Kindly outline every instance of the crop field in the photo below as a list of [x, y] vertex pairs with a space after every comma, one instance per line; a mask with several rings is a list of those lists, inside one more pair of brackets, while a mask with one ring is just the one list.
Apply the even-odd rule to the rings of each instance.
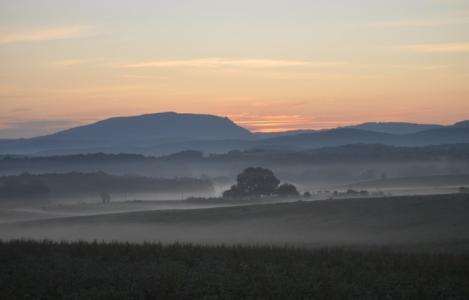
[[285, 247], [233, 246], [199, 246], [188, 244], [142, 244], [114, 243], [9, 241], [0, 243], [0, 299], [213, 299], [423, 299], [469, 299], [469, 255], [398, 253], [381, 250], [360, 251], [337, 248], [311, 250]]

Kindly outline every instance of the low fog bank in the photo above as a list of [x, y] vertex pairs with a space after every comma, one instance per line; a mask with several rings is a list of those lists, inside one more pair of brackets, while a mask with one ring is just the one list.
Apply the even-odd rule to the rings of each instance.
[[[0, 206], [7, 201], [8, 194], [1, 195], [2, 184], [14, 181], [23, 181], [34, 182], [33, 190], [43, 193], [41, 197], [32, 194], [31, 201], [23, 201], [26, 197], [21, 197], [8, 202], [19, 204], [27, 202], [26, 204], [51, 202], [56, 203], [101, 202], [101, 192], [107, 192], [111, 197], [112, 202], [138, 200], [180, 200], [190, 197], [216, 197], [236, 182], [236, 177], [247, 166], [262, 166], [271, 169], [282, 181], [295, 184], [301, 192], [320, 193], [326, 191], [344, 191], [348, 189], [363, 189], [372, 192], [379, 192], [390, 195], [445, 193], [456, 192], [459, 187], [469, 186], [469, 161], [414, 161], [386, 163], [377, 162], [371, 163], [303, 163], [291, 164], [280, 161], [272, 162], [244, 162], [236, 160], [230, 163], [213, 164], [197, 163], [185, 163], [183, 168], [191, 171], [184, 174], [191, 177], [171, 177], [171, 173], [163, 177], [153, 177], [136, 173], [132, 175], [117, 175], [100, 171], [92, 173], [71, 172], [65, 173], [24, 173], [20, 175], [0, 177]], [[174, 169], [180, 168], [176, 164]], [[37, 185], [38, 181], [43, 187]]]
[[235, 150], [222, 154], [205, 153], [190, 150], [159, 157], [151, 157], [134, 154], [96, 154], [40, 157], [5, 156], [0, 157], [0, 175], [18, 175], [24, 172], [33, 174], [78, 172], [85, 173], [103, 172], [112, 175], [126, 176], [131, 174], [156, 178], [160, 177], [167, 178], [209, 178], [218, 184], [229, 185], [240, 171], [251, 166], [259, 166], [271, 169], [283, 180], [292, 182], [310, 189], [321, 189], [364, 181], [388, 178], [396, 178], [443, 175], [460, 175], [469, 174], [469, 144], [460, 144], [417, 147], [401, 147], [367, 144], [359, 144], [308, 150], [296, 150], [279, 148], [253, 149], [242, 151]]
[[121, 176], [136, 175], [157, 178], [209, 178], [217, 182], [226, 184], [234, 180], [239, 172], [250, 166], [260, 166], [274, 170], [277, 175], [285, 180], [291, 181], [316, 188], [320, 188], [369, 180], [388, 178], [412, 177], [446, 175], [460, 175], [469, 174], [469, 160], [422, 160], [396, 161], [388, 162], [384, 161], [364, 162], [319, 162], [300, 161], [296, 162], [285, 162], [278, 160], [273, 161], [261, 159], [224, 161], [222, 162], [206, 160], [199, 162], [173, 161], [171, 165], [161, 166], [157, 164], [152, 166], [130, 166], [125, 162], [116, 162], [111, 168], [101, 165], [85, 165], [77, 166], [65, 164], [61, 167], [51, 168], [46, 166], [42, 167], [22, 167], [9, 171], [5, 168], [0, 168], [0, 175], [19, 175], [26, 172], [32, 174], [68, 173], [72, 172], [93, 173], [103, 172], [108, 174]]
[[[373, 145], [351, 145], [341, 147], [299, 151], [266, 150], [233, 151], [223, 154], [205, 154], [195, 151], [186, 151], [158, 158], [129, 154], [98, 154], [50, 157], [0, 157], [0, 174], [16, 174], [0, 177], [0, 238], [9, 239], [19, 238], [85, 240], [113, 240], [139, 242], [147, 241], [208, 243], [287, 244], [311, 246], [348, 245], [388, 245], [433, 247], [469, 249], [468, 221], [469, 169], [468, 145], [454, 145], [414, 148]], [[240, 185], [240, 175], [249, 169], [262, 169], [276, 175], [272, 189], [259, 194], [242, 194], [249, 189]], [[256, 180], [265, 176], [249, 175], [249, 186], [261, 187]], [[284, 199], [287, 190], [294, 193]]]
[[392, 246], [408, 248], [459, 250], [469, 250], [469, 196], [462, 194], [448, 195], [374, 198], [285, 203], [188, 210], [160, 210], [106, 214], [75, 217], [66, 217], [44, 220], [4, 223], [0, 229], [0, 238], [5, 239], [30, 238], [36, 239], [126, 241], [137, 242], [149, 241], [176, 242], [192, 242], [202, 244], [238, 243], [253, 244], [287, 244], [311, 247], [340, 245], [349, 246]]
[[6, 176], [0, 177], [0, 207], [9, 205], [14, 206], [40, 205], [46, 203], [97, 202], [123, 201], [134, 200], [183, 199], [188, 196], [212, 196], [215, 190], [212, 182], [207, 178], [191, 178], [187, 177], [173, 178], [157, 178], [134, 175], [119, 176], [107, 174], [102, 172], [88, 173], [71, 172], [69, 173], [23, 174], [16, 176]]
[[[108, 214], [138, 212], [168, 210], [191, 210], [240, 206], [245, 206], [263, 204], [297, 202], [300, 198], [285, 198], [279, 197], [271, 198], [245, 199], [239, 200], [233, 199], [229, 200], [220, 198], [192, 198], [181, 200], [139, 200], [115, 201], [108, 203], [103, 203], [95, 197], [82, 201], [73, 202], [71, 198], [64, 202], [59, 202], [30, 205], [13, 205], [0, 206], [0, 223], [11, 223], [23, 221], [29, 221], [70, 217], [89, 216], [96, 216]], [[324, 199], [325, 198], [310, 198], [309, 201], [314, 201]]]

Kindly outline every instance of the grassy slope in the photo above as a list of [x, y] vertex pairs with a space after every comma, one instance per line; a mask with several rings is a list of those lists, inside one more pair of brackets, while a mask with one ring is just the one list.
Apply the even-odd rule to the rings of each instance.
[[0, 208], [0, 224], [5, 223], [16, 221], [38, 220], [39, 219], [48, 219], [58, 217], [62, 216], [56, 213], [39, 210], [29, 209], [18, 209], [14, 208], [10, 209]]
[[32, 237], [37, 238], [103, 240], [154, 241], [172, 242], [177, 241], [203, 243], [228, 243], [283, 244], [287, 243], [310, 246], [351, 245], [349, 246], [387, 245], [416, 248], [427, 248], [449, 250], [469, 250], [469, 195], [439, 195], [434, 196], [393, 197], [387, 198], [337, 200], [275, 204], [193, 210], [151, 211], [110, 214], [81, 217], [74, 217], [16, 223], [2, 226], [0, 230], [0, 238]]

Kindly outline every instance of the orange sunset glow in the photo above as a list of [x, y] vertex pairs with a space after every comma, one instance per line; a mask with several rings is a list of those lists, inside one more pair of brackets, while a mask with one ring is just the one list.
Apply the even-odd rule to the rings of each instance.
[[167, 3], [156, 1], [98, 1], [62, 2], [50, 1], [23, 1], [0, 2], [0, 138], [27, 137], [43, 134], [115, 116], [171, 111], [215, 114], [229, 117], [249, 130], [266, 132], [299, 129], [320, 129], [371, 121], [401, 121], [448, 124], [466, 118], [469, 111], [469, 3], [465, 1], [418, 0], [414, 1], [294, 1], [295, 5], [287, 1], [211, 1]]
[[469, 299], [469, 0], [0, 0], [0, 299], [81, 299], [85, 300], [174, 299], [294, 300], [303, 299]]

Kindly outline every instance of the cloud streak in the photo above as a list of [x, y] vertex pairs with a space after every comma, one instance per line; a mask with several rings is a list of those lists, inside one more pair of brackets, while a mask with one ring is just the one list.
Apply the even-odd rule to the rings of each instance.
[[[320, 61], [298, 60], [264, 59], [242, 59], [220, 58], [193, 58], [195, 59], [173, 60], [157, 60], [111, 65], [114, 67], [126, 69], [146, 69], [185, 68], [214, 69], [231, 68], [254, 69], [298, 68], [337, 69], [401, 69], [430, 70], [442, 69], [448, 67], [447, 65], [420, 65], [398, 64], [376, 64], [358, 63], [343, 61]], [[407, 49], [409, 51], [411, 46], [399, 46], [398, 48], [402, 50]]]
[[294, 67], [326, 67], [341, 66], [347, 63], [338, 61], [322, 62], [317, 62], [302, 60], [287, 60], [265, 59], [240, 59], [218, 58], [201, 58], [199, 59], [171, 60], [157, 60], [118, 65], [119, 68], [176, 68], [180, 67], [199, 68], [221, 68], [225, 67], [246, 68], [271, 68]]
[[333, 128], [347, 125], [360, 123], [359, 121], [343, 120], [319, 120], [313, 117], [307, 117], [300, 114], [284, 114], [270, 115], [248, 114], [239, 114], [237, 115], [230, 115], [229, 117], [239, 124], [255, 132], [277, 132], [293, 130], [315, 130], [327, 128]]
[[418, 27], [426, 27], [447, 26], [469, 24], [469, 19], [457, 19], [451, 18], [453, 19], [416, 19], [387, 21], [377, 22], [370, 23], [369, 25], [374, 27], [393, 28]]
[[445, 43], [425, 44], [403, 45], [392, 47], [398, 50], [410, 52], [425, 53], [464, 53], [469, 52], [469, 42], [463, 42], [461, 43]]
[[267, 115], [240, 114], [238, 115], [230, 115], [229, 117], [235, 121], [238, 124], [256, 132], [268, 132], [283, 131], [302, 128], [310, 127], [310, 120], [299, 114]]
[[70, 26], [68, 27], [35, 28], [27, 29], [6, 29], [0, 30], [0, 45], [5, 45], [21, 43], [37, 42], [66, 39], [82, 37], [91, 35], [95, 33], [93, 26]]

